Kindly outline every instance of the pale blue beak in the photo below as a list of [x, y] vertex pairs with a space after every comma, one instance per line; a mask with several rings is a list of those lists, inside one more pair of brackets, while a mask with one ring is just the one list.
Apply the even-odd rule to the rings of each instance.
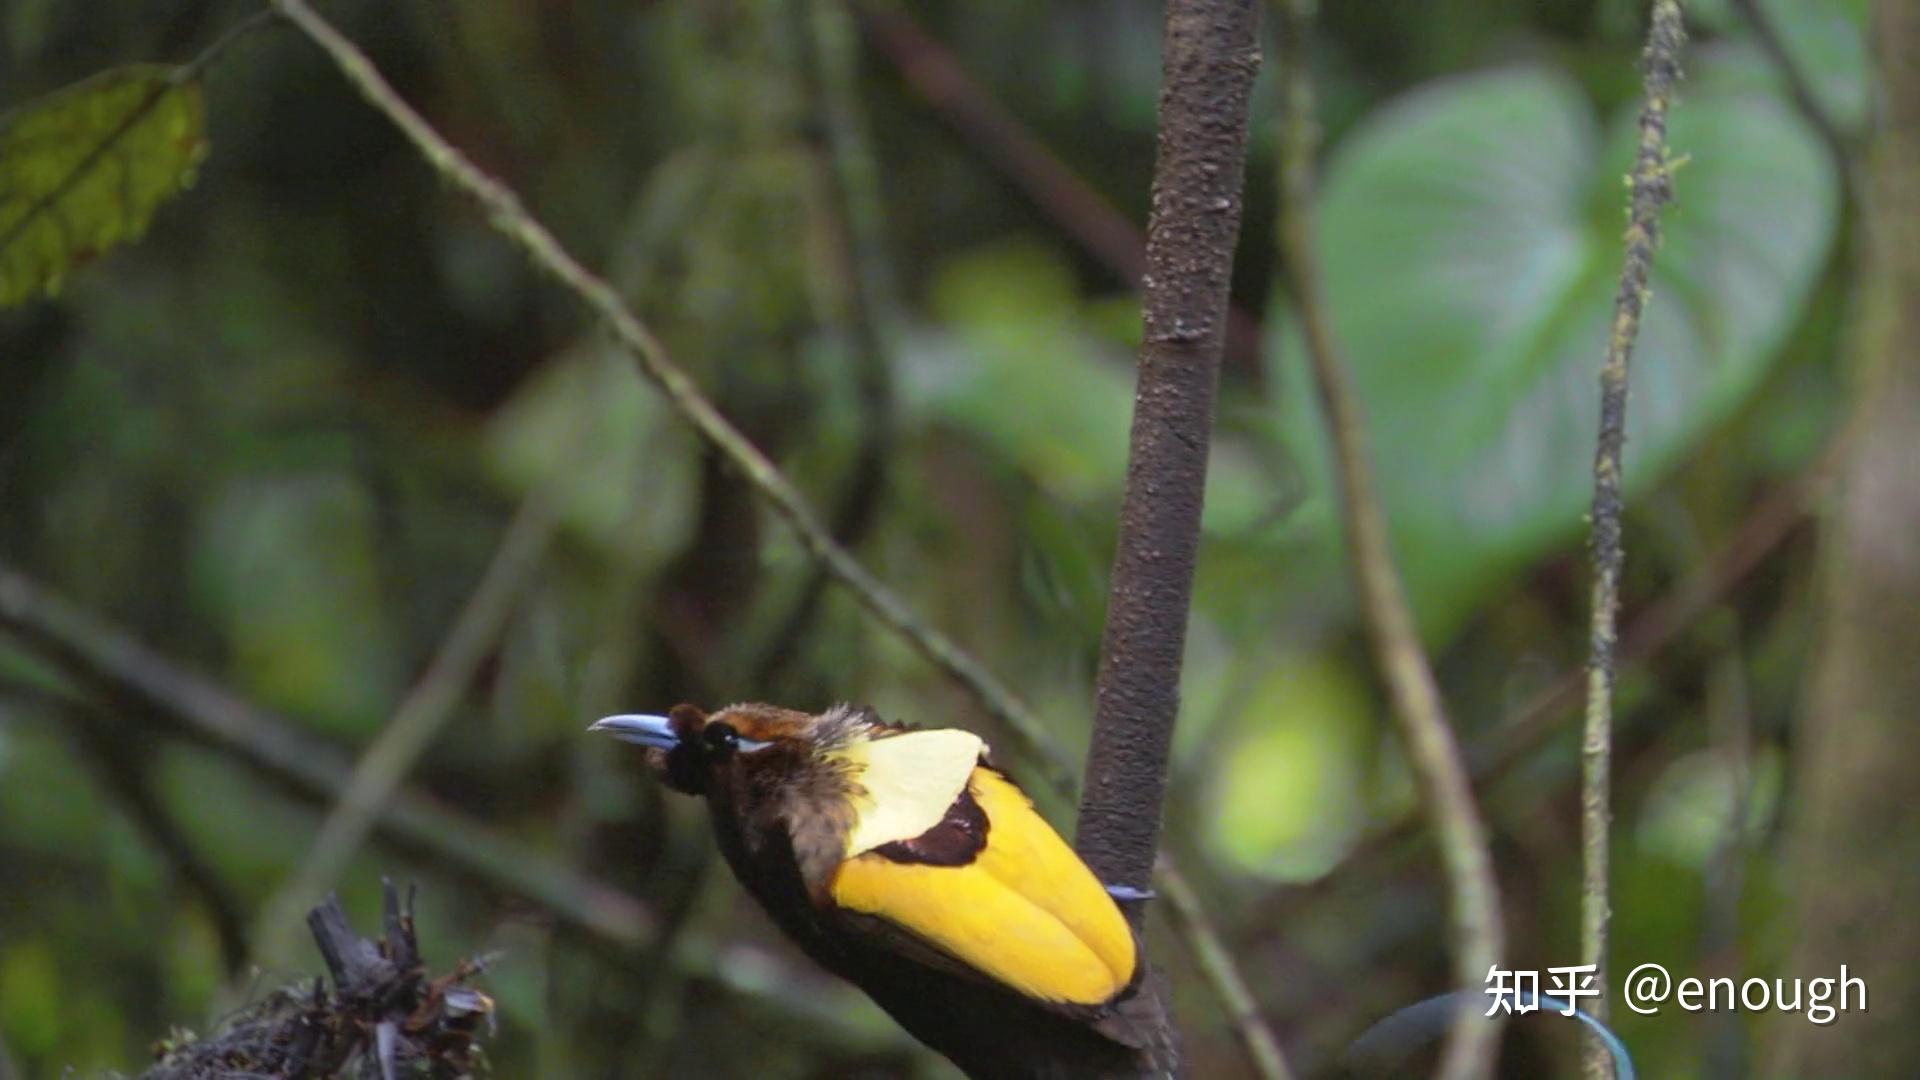
[[648, 714], [623, 714], [602, 718], [591, 725], [588, 730], [606, 732], [621, 740], [647, 747], [670, 751], [680, 744], [667, 717]]

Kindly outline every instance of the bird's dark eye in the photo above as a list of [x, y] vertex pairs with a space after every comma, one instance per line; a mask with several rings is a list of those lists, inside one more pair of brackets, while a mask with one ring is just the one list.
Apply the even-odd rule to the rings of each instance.
[[713, 722], [706, 725], [701, 734], [702, 739], [710, 753], [717, 758], [724, 759], [730, 757], [738, 750], [740, 741], [738, 733], [732, 725], [724, 722]]

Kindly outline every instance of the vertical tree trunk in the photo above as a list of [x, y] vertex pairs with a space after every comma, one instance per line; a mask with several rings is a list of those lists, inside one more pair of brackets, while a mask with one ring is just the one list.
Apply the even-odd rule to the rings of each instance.
[[[1151, 887], [1192, 590], [1215, 400], [1228, 314], [1229, 288], [1241, 217], [1250, 94], [1258, 64], [1256, 0], [1170, 0], [1166, 9], [1162, 90], [1143, 291], [1144, 321], [1128, 464], [1096, 691], [1095, 718], [1078, 821], [1076, 848], [1104, 883], [1146, 891]], [[1178, 1069], [1179, 1050], [1161, 986], [1151, 978], [1139, 991], [1157, 1038], [1127, 1075], [1162, 1075]], [[1139, 926], [1142, 905], [1127, 904], [1129, 917]]]
[[1873, 29], [1886, 103], [1884, 126], [1872, 153], [1867, 220], [1866, 299], [1852, 448], [1825, 531], [1825, 612], [1810, 699], [1797, 733], [1795, 773], [1802, 782], [1790, 836], [1789, 891], [1799, 899], [1787, 978], [1838, 977], [1842, 965], [1866, 983], [1869, 1010], [1850, 998], [1850, 1011], [1822, 1026], [1795, 1014], [1774, 1017], [1769, 1068], [1777, 1076], [1888, 1076], [1910, 1074], [1920, 1053], [1920, 854], [1920, 801], [1913, 796], [1920, 771], [1920, 6], [1909, 0], [1879, 0]]
[[1147, 890], [1152, 874], [1190, 603], [1231, 273], [1241, 214], [1249, 95], [1258, 64], [1254, 0], [1172, 0], [1167, 10], [1164, 75], [1144, 291], [1144, 323], [1128, 464], [1096, 691], [1096, 716], [1079, 815], [1079, 851], [1104, 882]]

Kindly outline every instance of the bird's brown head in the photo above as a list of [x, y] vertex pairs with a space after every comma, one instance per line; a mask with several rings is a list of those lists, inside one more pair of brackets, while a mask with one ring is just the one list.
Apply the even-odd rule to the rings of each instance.
[[754, 703], [730, 706], [711, 714], [692, 704], [675, 705], [666, 715], [628, 714], [606, 717], [589, 728], [645, 748], [646, 758], [669, 786], [683, 793], [706, 796], [732, 779], [750, 774], [787, 775], [817, 759], [831, 734], [821, 730], [820, 718], [800, 711]]

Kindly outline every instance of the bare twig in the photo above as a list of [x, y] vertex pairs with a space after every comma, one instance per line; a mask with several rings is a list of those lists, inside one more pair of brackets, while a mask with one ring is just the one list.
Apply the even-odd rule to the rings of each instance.
[[1221, 997], [1229, 1022], [1256, 1075], [1269, 1080], [1290, 1080], [1293, 1075], [1278, 1040], [1260, 1011], [1259, 1005], [1223, 942], [1207, 927], [1189, 927], [1188, 920], [1205, 909], [1198, 895], [1182, 873], [1164, 864], [1159, 867], [1158, 881], [1171, 923], [1186, 941], [1194, 959]]
[[[1629, 364], [1647, 298], [1652, 260], [1658, 241], [1658, 212], [1672, 196], [1671, 169], [1666, 143], [1666, 115], [1680, 74], [1679, 61], [1686, 35], [1676, 0], [1654, 0], [1645, 58], [1645, 100], [1639, 121], [1640, 141], [1634, 169], [1625, 261], [1616, 298], [1612, 326], [1601, 376], [1601, 402], [1592, 511], [1592, 555], [1594, 566], [1587, 693], [1583, 738], [1581, 964], [1594, 966], [1597, 986], [1606, 987], [1608, 978], [1610, 781], [1616, 634], [1621, 568], [1622, 463]], [[1612, 1055], [1596, 1036], [1583, 1038], [1586, 1075], [1599, 1080], [1612, 1076]], [[1604, 993], [1592, 1000], [1591, 1012], [1602, 1022], [1608, 1017], [1608, 999]]]
[[[1312, 210], [1313, 162], [1318, 140], [1308, 42], [1313, 6], [1310, 0], [1286, 0], [1281, 38], [1285, 104], [1280, 141], [1282, 192], [1280, 246], [1334, 452], [1343, 520], [1352, 554], [1353, 569], [1377, 663], [1389, 689], [1427, 812], [1431, 815], [1450, 885], [1455, 980], [1463, 990], [1481, 986], [1503, 954], [1500, 901], [1483, 821], [1396, 569], [1370, 463], [1362, 409], [1339, 351], [1323, 295]], [[1440, 1076], [1452, 1078], [1487, 1075], [1497, 1049], [1497, 1024], [1463, 997], [1444, 1055]]]
[[[1620, 637], [1615, 653], [1616, 671], [1660, 654], [1721, 604], [1726, 596], [1759, 567], [1808, 521], [1813, 506], [1829, 485], [1837, 441], [1808, 472], [1773, 492], [1743, 520], [1726, 543], [1706, 560], [1704, 567], [1637, 614]], [[1588, 676], [1583, 668], [1564, 671], [1500, 726], [1487, 741], [1472, 748], [1468, 759], [1477, 786], [1483, 786], [1508, 774], [1561, 730], [1561, 720], [1581, 707]], [[1381, 838], [1397, 830], [1389, 825]]]
[[518, 507], [487, 567], [427, 666], [375, 740], [364, 750], [336, 805], [323, 822], [305, 857], [263, 906], [255, 943], [256, 955], [271, 966], [285, 962], [297, 938], [297, 929], [315, 897], [327, 894], [378, 820], [383, 805], [397, 791], [415, 762], [450, 719], [475, 674], [500, 637], [526, 583], [539, 564], [557, 525], [558, 501], [570, 486], [538, 484]]
[[[848, 0], [874, 46], [893, 64], [903, 80], [994, 168], [1009, 180], [1069, 237], [1130, 288], [1139, 286], [1147, 266], [1146, 239], [1140, 229], [972, 78], [953, 53], [920, 26], [901, 5], [884, 0]], [[1226, 354], [1256, 386], [1262, 377], [1261, 329], [1257, 319], [1230, 302], [1226, 327]]]

